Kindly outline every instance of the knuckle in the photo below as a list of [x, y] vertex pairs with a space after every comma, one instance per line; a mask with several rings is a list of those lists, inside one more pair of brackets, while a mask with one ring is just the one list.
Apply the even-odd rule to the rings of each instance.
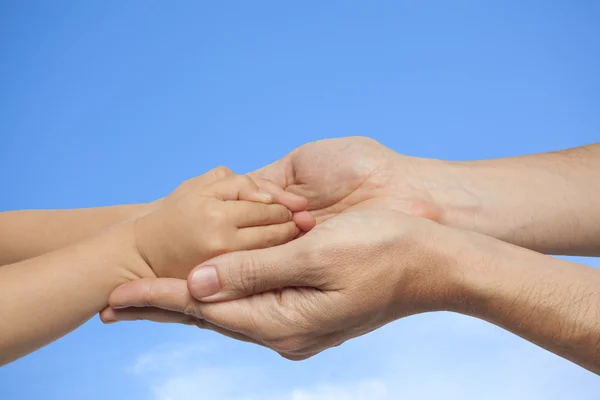
[[206, 216], [209, 222], [210, 223], [217, 224], [217, 226], [221, 226], [225, 220], [226, 221], [228, 219], [228, 215], [224, 208], [218, 206], [214, 206], [207, 210], [207, 212]]
[[370, 137], [364, 136], [359, 136], [354, 139], [357, 141], [357, 142], [365, 145], [380, 145], [380, 144], [377, 140]]
[[288, 208], [282, 205], [276, 204], [274, 204], [273, 214], [277, 216], [280, 220], [287, 222], [292, 220], [293, 214]]
[[258, 266], [253, 258], [242, 253], [231, 262], [236, 262], [240, 269], [228, 268], [229, 274], [228, 279], [232, 286], [232, 289], [244, 293], [256, 293], [259, 289], [259, 285]]
[[153, 306], [154, 304], [154, 300], [156, 292], [156, 287], [154, 279], [147, 282], [143, 285], [144, 290], [143, 290], [141, 299], [145, 307]]
[[230, 216], [225, 207], [221, 207], [219, 203], [207, 210], [203, 223], [195, 224], [195, 228], [197, 231], [203, 233], [205, 237], [209, 232], [214, 236], [220, 237], [224, 236], [229, 232], [231, 228], [235, 226]]
[[[183, 307], [181, 311], [183, 314], [189, 316], [193, 318], [200, 316], [197, 314], [199, 314], [198, 310], [193, 302], [187, 302]], [[200, 321], [204, 320], [198, 319], [196, 320]]]
[[225, 178], [234, 174], [230, 169], [224, 166], [218, 166], [212, 170], [213, 177], [215, 180], [219, 180]]
[[186, 320], [185, 324], [193, 326], [195, 326], [200, 329], [209, 329], [207, 322], [205, 320], [193, 317], [190, 317], [190, 318]]
[[210, 254], [214, 256], [226, 253], [230, 251], [229, 241], [221, 234], [215, 233], [209, 238], [203, 240], [203, 246], [206, 246]]

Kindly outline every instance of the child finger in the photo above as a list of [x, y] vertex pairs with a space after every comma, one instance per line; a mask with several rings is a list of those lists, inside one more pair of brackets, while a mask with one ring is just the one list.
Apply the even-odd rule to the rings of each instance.
[[292, 221], [293, 216], [292, 212], [282, 205], [276, 204], [266, 204], [247, 201], [239, 201], [224, 205], [228, 208], [227, 213], [233, 220], [238, 228], [242, 228], [267, 225], [280, 224], [287, 222]]
[[236, 236], [237, 250], [249, 250], [265, 248], [281, 245], [289, 242], [299, 235], [300, 231], [293, 221], [282, 223], [283, 224], [260, 226], [250, 227], [239, 229]]

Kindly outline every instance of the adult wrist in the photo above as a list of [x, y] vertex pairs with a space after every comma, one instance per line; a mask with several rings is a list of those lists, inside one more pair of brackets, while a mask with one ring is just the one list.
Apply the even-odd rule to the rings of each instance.
[[589, 170], [565, 167], [552, 157], [525, 157], [505, 159], [459, 162], [448, 162], [436, 160], [427, 160], [419, 162], [417, 177], [421, 177], [422, 189], [436, 212], [434, 220], [446, 226], [480, 233], [522, 247], [546, 254], [583, 255], [593, 256], [598, 254], [597, 242], [592, 239], [598, 231], [598, 213], [594, 187]]
[[418, 224], [410, 235], [405, 237], [400, 237], [391, 255], [397, 257], [399, 261], [392, 267], [401, 273], [396, 274], [392, 272], [389, 276], [396, 278], [393, 309], [394, 318], [398, 318], [413, 314], [437, 311], [457, 311], [463, 308], [467, 299], [468, 288], [464, 283], [465, 265], [474, 259], [475, 249], [469, 242], [468, 237], [470, 233], [447, 227], [431, 221], [420, 219]]
[[399, 241], [399, 247], [395, 249], [395, 253], [400, 254], [404, 264], [394, 266], [403, 272], [398, 276], [397, 289], [394, 297], [396, 318], [412, 314], [439, 311], [450, 311], [479, 317], [494, 288], [494, 280], [493, 273], [497, 273], [500, 269], [493, 270], [492, 266], [499, 265], [500, 260], [507, 257], [505, 247], [513, 248], [513, 246], [477, 233], [450, 228], [430, 221], [423, 221], [422, 228], [409, 240], [403, 239]]
[[[536, 248], [528, 233], [519, 231], [521, 224], [519, 216], [528, 205], [523, 203], [521, 199], [530, 197], [526, 195], [515, 196], [527, 185], [518, 179], [519, 172], [510, 168], [505, 168], [501, 162], [473, 161], [459, 162], [419, 159], [418, 166], [421, 188], [430, 203], [430, 207], [435, 210], [433, 219], [440, 224], [453, 228], [475, 232], [529, 248]], [[536, 197], [532, 192], [531, 197]]]
[[[416, 174], [420, 182], [421, 188], [426, 194], [433, 206], [437, 209], [438, 213], [435, 220], [444, 225], [454, 228], [472, 230], [483, 229], [484, 209], [483, 199], [481, 194], [480, 183], [482, 173], [475, 162], [454, 162], [441, 160], [423, 159], [418, 159], [418, 168], [420, 172]], [[415, 181], [415, 185], [420, 183]]]
[[520, 279], [516, 276], [520, 264], [525, 260], [531, 260], [544, 255], [506, 243], [497, 239], [474, 232], [454, 230], [457, 241], [451, 245], [455, 248], [448, 257], [448, 266], [453, 272], [452, 286], [453, 300], [447, 302], [445, 310], [464, 314], [493, 322], [494, 316], [489, 313], [499, 308], [498, 302], [510, 303], [509, 299], [513, 294], [512, 288], [517, 287]]

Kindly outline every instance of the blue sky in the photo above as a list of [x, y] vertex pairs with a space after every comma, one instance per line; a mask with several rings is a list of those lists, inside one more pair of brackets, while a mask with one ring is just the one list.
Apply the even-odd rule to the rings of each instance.
[[[397, 151], [411, 155], [459, 160], [509, 156], [564, 148], [600, 141], [600, 3], [591, 1], [412, 2], [382, 1], [278, 2], [274, 1], [176, 2], [138, 0], [125, 2], [2, 1], [0, 12], [0, 209], [85, 207], [149, 201], [168, 193], [182, 181], [221, 164], [243, 173], [277, 159], [299, 145], [316, 139], [354, 135], [372, 136]], [[126, 399], [322, 400], [459, 399], [595, 399], [600, 391], [599, 378], [492, 325], [458, 315], [438, 313], [410, 317], [302, 363], [291, 363], [266, 350], [187, 327], [141, 323], [102, 325], [97, 318], [63, 339], [0, 370], [0, 399], [48, 398], [65, 400]], [[599, 259], [572, 259], [600, 268]]]

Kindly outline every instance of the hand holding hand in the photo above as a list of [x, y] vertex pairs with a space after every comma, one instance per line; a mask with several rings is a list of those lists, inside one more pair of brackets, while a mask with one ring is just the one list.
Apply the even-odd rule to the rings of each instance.
[[[434, 307], [432, 302], [410, 297], [426, 293], [419, 291], [421, 276], [436, 277], [434, 265], [408, 261], [409, 253], [414, 259], [421, 257], [418, 247], [427, 242], [427, 232], [439, 232], [437, 224], [410, 217], [401, 212], [440, 221], [444, 214], [427, 188], [435, 187], [442, 162], [403, 156], [368, 138], [353, 137], [320, 141], [301, 146], [280, 160], [251, 174], [255, 178], [266, 178], [287, 193], [294, 193], [308, 199], [307, 208], [319, 223], [310, 233], [286, 245], [259, 252], [238, 252], [217, 258], [218, 266], [211, 270], [209, 261], [202, 270], [205, 279], [197, 284], [190, 280], [190, 287], [195, 297], [200, 298], [217, 291], [209, 301], [241, 297], [271, 289], [276, 290], [232, 302], [212, 304], [199, 302], [190, 296], [185, 281], [174, 279], [143, 280], [122, 286], [113, 293], [110, 305], [146, 308], [118, 310], [107, 309], [100, 315], [104, 321], [144, 319], [166, 322], [190, 323], [240, 339], [256, 342], [277, 349], [287, 357], [296, 357], [292, 353], [309, 355], [334, 343], [376, 328], [394, 318], [395, 313], [418, 312], [423, 306]], [[402, 280], [400, 288], [414, 289], [398, 300], [378, 282], [377, 277], [387, 285], [395, 285], [394, 274], [411, 278]], [[251, 319], [240, 319], [238, 323], [249, 322], [250, 326], [243, 327], [235, 324], [235, 311], [226, 311], [231, 306]], [[397, 238], [406, 248], [390, 253], [392, 244]], [[307, 345], [301, 341], [314, 342], [312, 352], [306, 352]], [[424, 279], [421, 284], [432, 293], [436, 286], [427, 286]], [[206, 279], [217, 276], [218, 284]], [[275, 324], [287, 325], [279, 331]]]
[[[138, 219], [135, 223], [135, 233], [137, 246], [142, 256], [159, 277], [186, 277], [190, 269], [202, 262], [217, 255], [232, 251], [268, 247], [288, 242], [299, 234], [300, 228], [309, 229], [314, 223], [308, 213], [301, 213], [294, 216], [293, 211], [301, 211], [305, 206], [305, 200], [298, 196], [286, 193], [280, 188], [263, 179], [234, 174], [222, 167], [199, 177], [185, 182], [170, 195], [160, 201], [158, 207], [152, 212]], [[283, 204], [273, 204], [278, 201]]]
[[174, 279], [144, 279], [126, 284], [115, 290], [109, 299], [112, 307], [155, 307], [148, 309], [106, 310], [102, 316], [104, 321], [139, 319], [193, 323], [244, 340], [249, 340], [271, 348], [288, 358], [301, 359], [309, 357], [327, 348], [368, 332], [398, 318], [416, 313], [443, 309], [458, 297], [455, 285], [457, 272], [449, 267], [447, 250], [452, 248], [450, 231], [436, 223], [389, 210], [364, 210], [345, 213], [324, 222], [302, 237], [285, 245], [267, 249], [224, 254], [205, 263], [190, 275], [188, 294], [185, 281]]

